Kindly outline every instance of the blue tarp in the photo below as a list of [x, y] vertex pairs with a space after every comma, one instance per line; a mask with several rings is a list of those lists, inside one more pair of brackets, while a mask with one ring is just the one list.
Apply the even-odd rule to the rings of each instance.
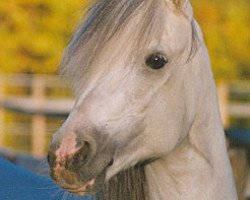
[[[0, 157], [0, 200], [92, 200], [95, 198], [89, 197], [77, 197], [65, 191], [60, 188], [49, 178], [45, 176], [40, 176], [28, 170], [21, 167], [15, 165], [4, 159]], [[231, 129], [226, 131], [226, 135], [232, 143], [241, 146], [250, 146], [250, 130], [239, 129]]]
[[249, 129], [231, 128], [232, 129], [226, 130], [226, 134], [227, 138], [231, 141], [231, 143], [237, 146], [241, 146], [242, 147], [246, 146], [250, 146], [250, 131]]
[[0, 200], [59, 200], [63, 199], [68, 200], [92, 200], [92, 197], [77, 197], [61, 189], [50, 179], [46, 177], [37, 175], [34, 173], [30, 172], [23, 168], [16, 166], [8, 161], [0, 157]]

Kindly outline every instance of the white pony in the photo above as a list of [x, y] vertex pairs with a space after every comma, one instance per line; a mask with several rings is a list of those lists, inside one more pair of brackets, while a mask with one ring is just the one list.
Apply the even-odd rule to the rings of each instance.
[[51, 174], [55, 181], [62, 187], [73, 193], [80, 195], [91, 194], [98, 192], [97, 199], [136, 200], [237, 200], [234, 182], [226, 148], [224, 134], [217, 103], [216, 90], [210, 67], [209, 57], [199, 27], [194, 19], [191, 6], [189, 0], [96, 0], [88, 12], [86, 20], [80, 28], [66, 50], [61, 67], [62, 73], [72, 82], [78, 98], [68, 118], [60, 129], [54, 135], [53, 140], [50, 146], [48, 159], [51, 167]]

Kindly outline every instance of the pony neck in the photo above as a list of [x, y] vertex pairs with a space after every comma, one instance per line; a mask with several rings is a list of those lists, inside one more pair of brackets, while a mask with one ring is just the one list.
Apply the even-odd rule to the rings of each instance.
[[164, 200], [167, 199], [198, 199], [207, 200], [216, 199], [220, 200], [224, 199], [233, 200], [237, 199], [237, 197], [231, 168], [227, 152], [224, 133], [221, 123], [214, 84], [212, 80], [208, 91], [205, 91], [194, 121], [189, 131], [188, 137], [177, 147], [170, 153], [164, 157], [152, 163], [146, 167], [146, 175], [149, 191], [150, 199]]

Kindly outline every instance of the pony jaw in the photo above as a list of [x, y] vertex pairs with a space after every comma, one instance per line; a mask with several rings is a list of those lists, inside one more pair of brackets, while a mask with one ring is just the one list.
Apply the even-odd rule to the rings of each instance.
[[81, 186], [77, 187], [72, 186], [70, 187], [61, 187], [64, 189], [71, 193], [72, 193], [79, 196], [83, 196], [89, 193], [87, 192], [92, 189], [91, 188], [95, 185], [96, 180], [94, 179], [91, 180]]

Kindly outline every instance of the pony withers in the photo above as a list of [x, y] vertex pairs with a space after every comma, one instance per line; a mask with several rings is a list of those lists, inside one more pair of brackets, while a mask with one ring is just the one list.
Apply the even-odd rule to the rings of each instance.
[[51, 176], [61, 187], [77, 195], [97, 194], [96, 199], [142, 200], [183, 199], [192, 200], [196, 199], [209, 200], [237, 200], [236, 192], [226, 148], [224, 134], [219, 112], [216, 94], [216, 90], [210, 67], [209, 59], [200, 29], [193, 16], [189, 0], [96, 0], [86, 15], [86, 19], [66, 49], [61, 65], [61, 71], [64, 77], [70, 81], [75, 91], [77, 97], [75, 105], [66, 121], [54, 135], [49, 150], [49, 160], [51, 168]]

